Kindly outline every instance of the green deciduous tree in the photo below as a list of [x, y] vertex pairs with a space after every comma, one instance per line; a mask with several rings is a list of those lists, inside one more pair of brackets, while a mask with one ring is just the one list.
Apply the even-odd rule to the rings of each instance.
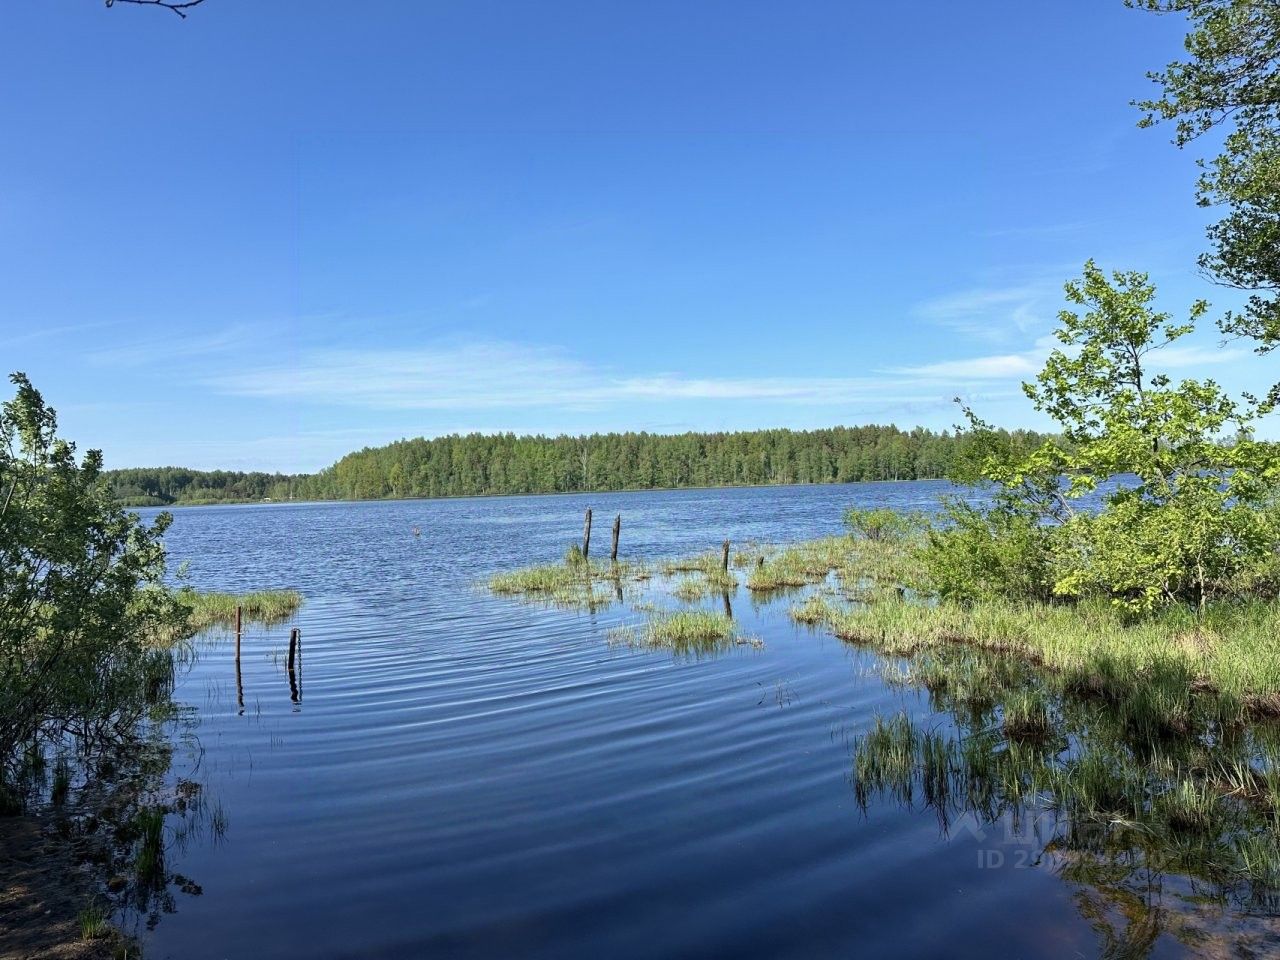
[[[934, 536], [939, 555], [963, 566], [964, 551], [946, 553], [963, 537], [973, 558], [987, 556], [980, 540], [1017, 547], [1021, 567], [1041, 571], [1058, 597], [1102, 592], [1134, 610], [1147, 610], [1165, 602], [1190, 601], [1201, 607], [1213, 596], [1231, 591], [1248, 572], [1272, 561], [1280, 541], [1273, 504], [1280, 477], [1280, 458], [1275, 445], [1254, 439], [1252, 428], [1266, 406], [1229, 397], [1214, 381], [1186, 379], [1176, 383], [1152, 367], [1160, 351], [1189, 333], [1208, 305], [1196, 302], [1184, 323], [1152, 308], [1156, 291], [1145, 274], [1128, 272], [1107, 276], [1090, 260], [1080, 280], [1066, 284], [1067, 300], [1083, 310], [1063, 310], [1055, 348], [1035, 382], [1023, 386], [1034, 405], [1061, 425], [1061, 436], [1026, 452], [997, 443], [979, 444], [973, 475], [997, 485], [997, 507], [985, 515], [968, 508], [953, 510], [954, 529]], [[971, 427], [978, 438], [990, 435], [989, 428], [970, 412]], [[1079, 509], [1090, 496], [1100, 498], [1100, 509]], [[1001, 577], [982, 570], [974, 580], [999, 582]], [[940, 582], [958, 583], [960, 578], [938, 570]]]
[[74, 445], [56, 437], [57, 416], [23, 374], [12, 375], [16, 397], [0, 406], [0, 774], [12, 768], [20, 751], [43, 740], [76, 739], [81, 746], [124, 730], [159, 693], [166, 693], [171, 671], [169, 652], [156, 644], [179, 633], [187, 612], [162, 584], [166, 555], [160, 538], [170, 519], [164, 514], [148, 527], [116, 506], [101, 475], [101, 453], [91, 450], [77, 462]]

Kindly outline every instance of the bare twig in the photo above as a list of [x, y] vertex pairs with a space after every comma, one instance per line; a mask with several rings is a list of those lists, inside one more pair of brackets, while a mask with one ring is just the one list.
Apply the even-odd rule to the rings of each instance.
[[118, 2], [138, 5], [155, 6], [170, 10], [184, 20], [187, 16], [187, 10], [201, 4], [204, 0], [104, 0], [108, 9]]

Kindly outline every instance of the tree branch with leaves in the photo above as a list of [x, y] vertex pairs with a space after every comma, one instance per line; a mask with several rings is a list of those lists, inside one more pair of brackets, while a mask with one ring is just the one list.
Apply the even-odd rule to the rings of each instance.
[[[1201, 267], [1216, 282], [1250, 293], [1242, 311], [1227, 313], [1218, 323], [1227, 336], [1253, 338], [1261, 354], [1280, 346], [1280, 0], [1126, 0], [1127, 6], [1155, 13], [1185, 15], [1192, 27], [1184, 42], [1188, 57], [1147, 75], [1161, 88], [1160, 96], [1134, 102], [1144, 112], [1139, 126], [1173, 123], [1175, 144], [1181, 149], [1219, 127], [1227, 130], [1218, 156], [1199, 160], [1198, 204], [1224, 210], [1223, 216], [1206, 230], [1212, 247], [1198, 259]], [[1280, 383], [1272, 398], [1280, 400]]]

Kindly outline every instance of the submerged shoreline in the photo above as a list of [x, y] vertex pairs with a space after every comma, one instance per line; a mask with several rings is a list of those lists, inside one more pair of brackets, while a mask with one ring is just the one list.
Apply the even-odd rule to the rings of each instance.
[[98, 889], [72, 839], [61, 833], [47, 815], [28, 813], [0, 818], [0, 861], [4, 866], [6, 881], [0, 893], [0, 960], [97, 960], [140, 955], [135, 944], [114, 928], [103, 925], [94, 938], [84, 937], [84, 913], [94, 902]]

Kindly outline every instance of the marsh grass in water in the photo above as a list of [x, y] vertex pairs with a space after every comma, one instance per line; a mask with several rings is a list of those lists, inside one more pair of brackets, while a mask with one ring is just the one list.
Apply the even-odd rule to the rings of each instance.
[[801, 587], [821, 582], [837, 567], [847, 551], [848, 539], [843, 537], [834, 537], [793, 545], [763, 556], [763, 561], [750, 569], [747, 580], [747, 587], [753, 591], [770, 591], [788, 587]]
[[626, 561], [587, 561], [571, 550], [564, 562], [527, 567], [493, 575], [488, 582], [488, 589], [493, 593], [566, 608], [595, 609], [607, 606], [622, 599], [628, 585], [648, 579], [650, 574], [644, 565]]
[[684, 580], [697, 579], [706, 586], [708, 592], [715, 591], [735, 590], [738, 585], [737, 577], [729, 570], [724, 569], [722, 554], [708, 553], [663, 563], [659, 569], [666, 576], [673, 576], [679, 574], [695, 574], [697, 578], [684, 578]]
[[191, 610], [187, 623], [192, 631], [199, 631], [215, 626], [234, 627], [236, 607], [241, 607], [244, 621], [273, 625], [285, 622], [297, 612], [303, 601], [302, 595], [294, 590], [257, 591], [241, 594], [218, 592], [198, 592], [189, 588], [179, 591], [179, 599]]
[[987, 601], [970, 605], [951, 603], [927, 604], [895, 598], [872, 604], [844, 605], [819, 596], [793, 608], [792, 615], [798, 621], [825, 626], [842, 639], [870, 646], [894, 656], [914, 656], [943, 646], [966, 645], [993, 652], [1014, 654], [1048, 673], [1057, 688], [1122, 703], [1135, 724], [1150, 732], [1187, 730], [1197, 704], [1209, 704], [1223, 720], [1239, 722], [1257, 715], [1280, 715], [1280, 606], [1274, 600], [1213, 605], [1201, 620], [1189, 609], [1174, 608], [1136, 619], [1103, 599], [1068, 605]]
[[722, 651], [737, 646], [763, 647], [763, 643], [757, 639], [745, 638], [739, 634], [732, 619], [723, 613], [697, 609], [654, 613], [642, 625], [621, 627], [610, 632], [609, 638], [612, 643], [652, 649], [668, 649], [678, 654], [702, 654]]

